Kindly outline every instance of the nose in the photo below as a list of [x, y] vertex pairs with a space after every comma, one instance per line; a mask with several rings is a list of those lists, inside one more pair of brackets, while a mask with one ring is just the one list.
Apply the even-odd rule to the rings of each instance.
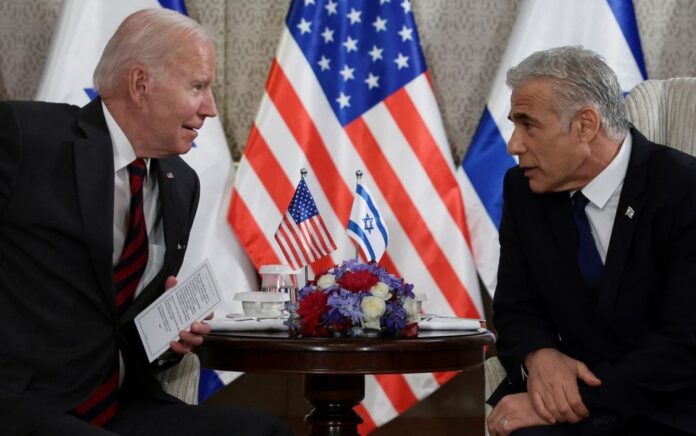
[[208, 88], [202, 101], [199, 110], [199, 115], [202, 117], [215, 117], [217, 114], [217, 110], [215, 100], [212, 92], [212, 88]]
[[526, 150], [524, 143], [521, 136], [518, 132], [517, 126], [515, 127], [509, 141], [507, 145], [507, 150], [510, 155], [517, 156], [524, 153]]

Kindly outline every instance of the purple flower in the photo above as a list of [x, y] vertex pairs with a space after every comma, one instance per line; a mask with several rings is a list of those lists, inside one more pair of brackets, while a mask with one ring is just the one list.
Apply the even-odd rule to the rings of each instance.
[[355, 293], [341, 289], [329, 296], [328, 301], [328, 305], [332, 308], [330, 312], [337, 312], [344, 317], [349, 318], [354, 323], [360, 323], [362, 316], [361, 305], [362, 295], [359, 293]]
[[392, 333], [398, 332], [404, 329], [407, 323], [406, 324], [407, 315], [405, 310], [400, 302], [392, 301], [388, 301], [386, 304], [386, 310], [380, 321], [382, 326]]

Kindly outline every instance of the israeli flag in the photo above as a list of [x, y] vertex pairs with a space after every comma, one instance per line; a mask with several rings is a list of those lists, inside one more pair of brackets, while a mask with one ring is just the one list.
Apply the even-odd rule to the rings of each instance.
[[496, 279], [499, 256], [498, 229], [502, 214], [502, 185], [505, 172], [518, 163], [507, 152], [506, 146], [513, 130], [513, 125], [507, 118], [510, 106], [511, 91], [505, 84], [506, 72], [534, 52], [558, 46], [581, 45], [602, 55], [618, 76], [622, 88], [626, 94], [640, 82], [647, 78], [632, 0], [596, 0], [574, 1], [546, 0], [525, 0], [520, 6], [519, 14], [501, 63], [494, 78], [493, 85], [474, 136], [457, 174], [463, 196], [472, 242], [473, 253], [478, 272], [489, 293], [493, 295], [496, 285]]
[[358, 183], [356, 187], [356, 193], [347, 227], [347, 233], [356, 243], [361, 250], [367, 260], [378, 262], [385, 252], [389, 240], [387, 228], [383, 220], [380, 212], [370, 193], [366, 187]]

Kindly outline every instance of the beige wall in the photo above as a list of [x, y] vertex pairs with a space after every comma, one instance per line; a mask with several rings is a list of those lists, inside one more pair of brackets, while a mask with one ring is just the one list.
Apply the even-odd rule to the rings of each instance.
[[[507, 41], [518, 7], [518, 0], [414, 0], [414, 8], [427, 61], [432, 74], [450, 143], [457, 160], [464, 154], [477, 123], [494, 74]], [[211, 29], [216, 39], [218, 54], [218, 81], [215, 90], [223, 125], [235, 158], [239, 158], [255, 115], [289, 2], [278, 0], [187, 0], [190, 15]], [[0, 0], [0, 99], [31, 99], [36, 90], [60, 6], [61, 0]], [[649, 78], [660, 78], [680, 76], [696, 76], [696, 0], [634, 0]]]

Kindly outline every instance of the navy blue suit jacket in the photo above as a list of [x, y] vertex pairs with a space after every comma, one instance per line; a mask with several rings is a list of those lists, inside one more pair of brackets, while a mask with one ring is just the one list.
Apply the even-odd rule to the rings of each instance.
[[497, 287], [494, 300], [494, 323], [499, 332], [498, 354], [509, 375], [492, 397], [493, 402], [508, 393], [523, 391], [526, 387], [519, 368], [526, 354], [539, 348], [551, 347], [585, 363], [603, 381], [600, 387], [589, 387], [580, 383], [581, 397], [594, 417], [604, 417], [594, 425], [613, 424], [606, 416], [616, 417], [616, 423], [638, 417], [648, 417], [696, 433], [696, 159], [673, 149], [652, 143], [632, 128], [633, 146], [614, 224], [602, 278], [598, 286], [593, 289], [584, 285], [577, 266], [575, 252], [576, 242], [569, 193], [534, 194], [519, 167], [509, 169], [504, 182], [504, 208], [500, 232], [501, 254]]
[[157, 394], [159, 387], [152, 376], [154, 368], [148, 364], [132, 321], [137, 314], [163, 292], [166, 277], [177, 273], [181, 265], [198, 202], [199, 186], [197, 175], [179, 157], [151, 160], [151, 174], [157, 174], [166, 249], [163, 268], [122, 316], [116, 310], [112, 277], [114, 172], [112, 145], [98, 98], [84, 107], [36, 102], [0, 102], [0, 320], [0, 433], [16, 435], [30, 432], [48, 414], [68, 411], [88, 397], [104, 378], [117, 349], [123, 354], [126, 364], [125, 393], [146, 390]]

